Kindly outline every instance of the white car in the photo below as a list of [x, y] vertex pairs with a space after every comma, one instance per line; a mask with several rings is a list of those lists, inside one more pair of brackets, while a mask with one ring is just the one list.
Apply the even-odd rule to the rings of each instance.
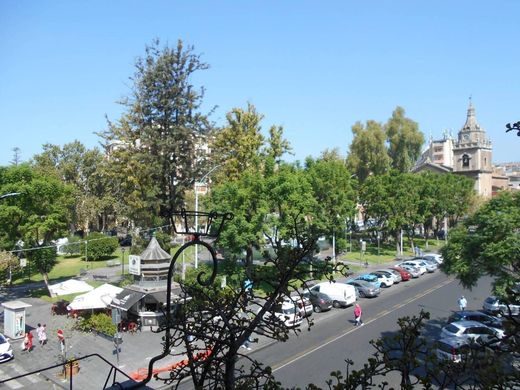
[[[273, 314], [279, 321], [283, 322], [286, 327], [290, 328], [298, 326], [302, 323], [302, 315], [299, 309], [295, 303], [287, 302], [287, 301], [280, 304], [276, 305]], [[270, 313], [266, 313], [266, 316], [270, 317]]]
[[414, 267], [419, 269], [421, 275], [425, 274], [427, 271], [425, 266], [411, 261], [405, 261], [396, 265], [396, 266], [405, 268], [406, 267]]
[[480, 340], [484, 342], [497, 342], [502, 334], [494, 329], [487, 326], [479, 322], [473, 321], [466, 321], [456, 321], [444, 326], [441, 330], [441, 337], [444, 338], [455, 337], [467, 340]]
[[394, 284], [394, 280], [392, 276], [384, 273], [380, 271], [371, 272], [371, 275], [375, 275], [380, 283], [380, 287], [382, 288], [386, 288], [391, 286]]
[[307, 317], [313, 314], [313, 306], [311, 302], [308, 298], [304, 297], [301, 297], [297, 295], [294, 295], [289, 298], [284, 299], [284, 303], [291, 303], [291, 302], [297, 306], [300, 311], [302, 317]]
[[4, 362], [13, 359], [14, 356], [12, 348], [9, 341], [4, 335], [0, 333], [0, 362]]

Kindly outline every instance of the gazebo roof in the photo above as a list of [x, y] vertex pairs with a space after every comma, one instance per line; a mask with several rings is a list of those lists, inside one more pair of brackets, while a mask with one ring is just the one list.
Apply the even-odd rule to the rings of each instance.
[[140, 256], [141, 260], [170, 260], [172, 256], [161, 248], [156, 238], [152, 236], [152, 238], [146, 249], [142, 252]]

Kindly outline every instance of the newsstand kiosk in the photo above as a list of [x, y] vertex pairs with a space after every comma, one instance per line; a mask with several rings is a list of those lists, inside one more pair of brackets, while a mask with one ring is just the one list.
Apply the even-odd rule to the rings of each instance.
[[15, 339], [23, 338], [25, 334], [25, 308], [33, 306], [21, 301], [9, 301], [1, 304], [4, 308], [4, 333], [8, 338]]

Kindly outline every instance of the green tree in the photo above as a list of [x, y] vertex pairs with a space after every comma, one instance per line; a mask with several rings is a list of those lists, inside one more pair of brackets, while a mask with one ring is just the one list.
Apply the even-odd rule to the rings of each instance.
[[[23, 240], [25, 248], [36, 247], [45, 247], [51, 244], [53, 240], [66, 234], [68, 222], [73, 203], [72, 188], [66, 185], [53, 174], [44, 173], [32, 167], [27, 163], [16, 166], [0, 167], [0, 189], [1, 193], [14, 192], [20, 192], [18, 196], [6, 199], [0, 204], [1, 245], [3, 249], [13, 249], [18, 241]], [[48, 267], [52, 265], [50, 252], [46, 251], [41, 258], [43, 263], [41, 267], [37, 267], [47, 284]], [[30, 253], [36, 260], [40, 261], [40, 255]], [[31, 251], [38, 252], [43, 249]]]
[[268, 204], [265, 198], [265, 179], [254, 171], [247, 171], [242, 173], [241, 177], [237, 180], [226, 182], [213, 188], [211, 192], [211, 204], [210, 208], [220, 212], [228, 211], [232, 211], [235, 216], [233, 220], [227, 223], [219, 238], [219, 246], [227, 250], [236, 256], [245, 251], [247, 264], [251, 264], [253, 259], [253, 252], [254, 248], [258, 249], [263, 241], [263, 228], [265, 217], [268, 212]]
[[366, 126], [358, 122], [352, 126], [352, 132], [354, 137], [350, 146], [347, 158], [347, 166], [350, 172], [354, 172], [361, 183], [371, 175], [381, 175], [390, 170], [391, 160], [388, 155], [385, 143], [386, 141], [386, 135], [381, 124], [372, 120], [366, 121]]
[[46, 143], [43, 147], [43, 152], [33, 157], [34, 164], [37, 168], [49, 174], [54, 174], [66, 183], [73, 186], [75, 202], [70, 229], [87, 231], [92, 230], [104, 230], [108, 229], [110, 222], [113, 221], [121, 208], [113, 195], [115, 189], [111, 181], [105, 178], [105, 172], [108, 168], [105, 158], [98, 149], [88, 149], [77, 140], [62, 147]]
[[110, 151], [110, 157], [113, 164], [112, 175], [117, 183], [121, 185], [121, 197], [126, 200], [133, 217], [139, 222], [145, 224], [154, 222], [150, 216], [158, 215], [165, 221], [173, 222], [172, 212], [183, 208], [185, 194], [192, 186], [199, 164], [194, 164], [205, 159], [202, 148], [206, 141], [206, 135], [211, 127], [206, 114], [200, 113], [204, 90], [197, 91], [192, 82], [195, 74], [209, 67], [194, 51], [193, 46], [185, 46], [180, 40], [174, 48], [167, 46], [161, 47], [157, 40], [145, 48], [145, 55], [137, 60], [131, 95], [121, 103], [128, 109], [116, 124], [109, 122], [109, 129], [101, 135]]
[[48, 274], [54, 267], [57, 263], [57, 259], [56, 248], [53, 246], [44, 246], [40, 247], [37, 247], [33, 250], [27, 251], [28, 260], [33, 268], [36, 268], [38, 272], [42, 275], [44, 281], [49, 291], [49, 295], [52, 296], [52, 294], [49, 288], [49, 281]]
[[520, 193], [503, 192], [490, 200], [456, 227], [450, 231], [448, 243], [443, 250], [445, 261], [442, 268], [446, 273], [455, 275], [465, 287], [473, 287], [481, 276], [488, 275], [495, 277], [495, 286], [498, 292], [505, 296], [506, 291], [520, 281]]
[[369, 177], [363, 184], [360, 189], [360, 201], [363, 207], [365, 215], [365, 219], [374, 219], [379, 227], [393, 236], [395, 240], [397, 253], [399, 255], [403, 248], [400, 247], [400, 232], [417, 221], [418, 216], [419, 194], [419, 189], [417, 183], [416, 175], [409, 173], [403, 173], [393, 172], [389, 174]]
[[306, 164], [307, 179], [311, 185], [313, 196], [316, 201], [317, 209], [315, 214], [328, 234], [336, 235], [343, 231], [347, 218], [355, 213], [357, 192], [354, 189], [354, 184], [353, 175], [348, 171], [344, 160], [340, 158], [337, 154], [327, 152], [320, 158], [316, 160], [308, 158]]
[[227, 124], [225, 127], [215, 132], [211, 148], [214, 156], [215, 163], [222, 165], [216, 173], [217, 182], [224, 180], [237, 180], [244, 171], [251, 169], [258, 171], [262, 168], [264, 157], [262, 154], [262, 146], [264, 145], [265, 139], [261, 132], [261, 122], [264, 116], [258, 113], [254, 105], [248, 103], [246, 110], [239, 108], [233, 108], [230, 112], [226, 114]]
[[0, 251], [0, 272], [3, 273], [8, 272], [7, 279], [11, 285], [12, 282], [12, 271], [17, 268], [18, 268], [19, 264], [19, 259], [11, 253], [6, 251]]
[[384, 128], [386, 132], [388, 143], [388, 153], [392, 161], [392, 168], [400, 172], [409, 172], [420, 155], [422, 146], [424, 143], [424, 135], [419, 129], [417, 122], [405, 117], [405, 110], [398, 106], [393, 112], [391, 117], [387, 122]]

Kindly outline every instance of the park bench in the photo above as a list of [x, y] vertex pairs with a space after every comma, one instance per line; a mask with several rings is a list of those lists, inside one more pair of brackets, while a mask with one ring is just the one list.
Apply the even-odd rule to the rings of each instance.
[[112, 267], [121, 265], [121, 261], [119, 260], [109, 260], [105, 262], [108, 267]]
[[108, 275], [96, 274], [95, 274], [91, 276], [94, 278], [92, 279], [97, 280], [105, 280], [105, 281], [109, 279]]

